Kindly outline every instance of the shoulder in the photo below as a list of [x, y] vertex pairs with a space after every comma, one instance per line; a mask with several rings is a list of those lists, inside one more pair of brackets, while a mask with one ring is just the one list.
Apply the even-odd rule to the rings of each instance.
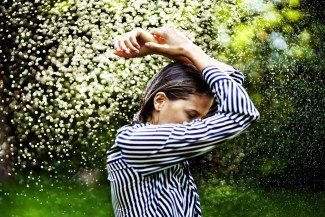
[[122, 134], [127, 132], [146, 131], [150, 131], [155, 130], [157, 129], [159, 125], [148, 124], [142, 123], [138, 123], [136, 124], [129, 124], [122, 127], [117, 130], [118, 135], [119, 134]]
[[124, 132], [125, 131], [132, 129], [135, 125], [136, 124], [127, 124], [129, 125], [125, 125], [118, 129], [117, 132], [119, 134]]
[[164, 124], [158, 125], [150, 124], [146, 124], [140, 123], [142, 124], [134, 124], [126, 125], [118, 129], [117, 132], [118, 133], [117, 138], [136, 137], [140, 137], [142, 136], [147, 137], [152, 137], [166, 135], [175, 130], [175, 129], [184, 128], [185, 125], [188, 125], [188, 123], [184, 124]]

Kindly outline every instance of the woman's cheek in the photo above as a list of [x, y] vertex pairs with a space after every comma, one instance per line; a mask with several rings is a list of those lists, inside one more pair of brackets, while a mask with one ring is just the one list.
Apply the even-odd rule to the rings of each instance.
[[183, 113], [179, 114], [180, 118], [180, 123], [189, 122], [190, 120], [188, 118], [187, 114], [182, 112]]

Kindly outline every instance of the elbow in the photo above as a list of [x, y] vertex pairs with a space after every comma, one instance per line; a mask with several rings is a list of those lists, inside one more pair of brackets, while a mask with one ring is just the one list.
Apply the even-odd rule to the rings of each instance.
[[257, 110], [257, 114], [255, 116], [255, 120], [253, 121], [258, 121], [260, 118], [260, 114]]
[[246, 114], [245, 116], [248, 116], [249, 122], [254, 122], [259, 120], [260, 116], [260, 114], [258, 110], [252, 102], [251, 101], [248, 107], [246, 107], [246, 111], [244, 110]]
[[260, 114], [256, 107], [254, 105], [253, 114], [252, 114], [254, 121], [255, 121], [259, 120], [260, 116]]
[[258, 121], [260, 119], [260, 115], [259, 111], [255, 108], [254, 107], [253, 113], [252, 111], [249, 115], [250, 117], [250, 121], [248, 121], [252, 123]]
[[245, 114], [241, 116], [235, 120], [239, 125], [240, 126], [244, 128], [245, 128], [252, 123], [253, 123], [259, 120], [260, 116], [260, 113], [256, 109], [252, 112], [250, 112]]

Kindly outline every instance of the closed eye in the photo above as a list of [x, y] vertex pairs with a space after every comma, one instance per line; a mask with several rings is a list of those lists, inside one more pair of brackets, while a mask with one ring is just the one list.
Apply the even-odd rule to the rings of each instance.
[[194, 120], [198, 118], [199, 117], [199, 113], [198, 112], [193, 110], [194, 111], [188, 112], [187, 111], [187, 116], [189, 120]]
[[193, 120], [197, 117], [195, 115], [187, 115], [189, 120]]

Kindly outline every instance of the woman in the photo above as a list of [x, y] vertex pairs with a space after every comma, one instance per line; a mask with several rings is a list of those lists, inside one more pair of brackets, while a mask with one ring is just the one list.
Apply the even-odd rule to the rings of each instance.
[[129, 58], [142, 56], [150, 54], [159, 54], [182, 62], [169, 64], [157, 74], [147, 86], [143, 102], [134, 124], [125, 126], [119, 129], [115, 143], [108, 153], [108, 176], [111, 186], [114, 212], [116, 216], [201, 216], [200, 202], [195, 183], [189, 169], [187, 159], [206, 153], [222, 142], [237, 135], [245, 129], [254, 121], [258, 119], [259, 114], [242, 86], [243, 76], [241, 72], [223, 63], [212, 59], [180, 32], [172, 28], [159, 28], [153, 30], [149, 33], [141, 29], [136, 29], [126, 34], [115, 43], [115, 54]]

